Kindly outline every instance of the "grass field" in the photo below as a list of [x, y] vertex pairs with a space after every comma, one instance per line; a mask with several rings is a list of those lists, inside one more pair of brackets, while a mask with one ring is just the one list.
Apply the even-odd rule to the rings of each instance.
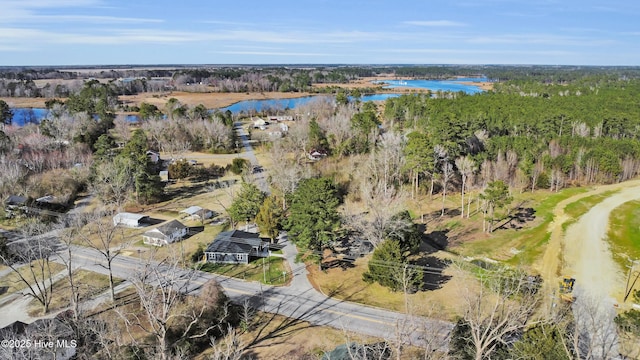
[[[78, 287], [78, 293], [80, 301], [92, 299], [104, 292], [109, 290], [109, 280], [108, 276], [84, 270], [76, 270], [74, 273], [74, 282]], [[51, 303], [49, 308], [50, 312], [65, 308], [69, 306], [71, 293], [68, 279], [66, 277], [54, 283], [53, 287]], [[35, 300], [30, 303], [29, 316], [36, 316], [40, 314], [41, 308], [41, 304]], [[118, 278], [114, 278], [114, 286], [120, 284], [123, 280]]]
[[613, 211], [610, 216], [610, 226], [608, 234], [608, 240], [611, 246], [612, 253], [615, 261], [624, 269], [629, 265], [629, 260], [640, 260], [640, 201], [637, 200], [628, 202], [620, 206]]
[[[514, 194], [513, 204], [522, 203], [524, 207], [530, 207], [534, 209], [535, 220], [524, 225], [524, 229], [498, 229], [490, 235], [484, 235], [479, 239], [463, 243], [456, 251], [465, 256], [479, 257], [486, 256], [496, 260], [503, 261], [509, 264], [526, 266], [531, 264], [544, 252], [544, 246], [549, 240], [548, 226], [553, 219], [553, 210], [559, 202], [570, 197], [587, 191], [587, 188], [569, 188], [556, 193], [544, 190], [531, 193]], [[482, 221], [481, 214], [476, 216], [476, 221]]]
[[567, 205], [564, 210], [566, 215], [572, 219], [572, 220], [576, 220], [580, 217], [586, 213], [595, 205], [601, 202], [615, 193], [617, 191], [607, 191], [602, 193], [586, 197], [582, 199]]
[[[254, 260], [247, 265], [218, 264], [206, 263], [200, 266], [200, 270], [251, 281], [257, 281], [271, 285], [284, 285], [290, 278], [290, 270], [286, 264], [286, 260], [278, 257], [270, 257], [264, 260], [260, 259]], [[283, 275], [283, 271], [288, 274]]]
[[[21, 280], [19, 275], [12, 271], [0, 280], [0, 287], [7, 287], [5, 294], [10, 294], [24, 289], [28, 286]], [[38, 264], [31, 267], [25, 265], [18, 269], [18, 272], [32, 285], [42, 280], [42, 272]], [[65, 269], [64, 265], [59, 264], [52, 261], [49, 264], [51, 277]], [[48, 273], [45, 269], [45, 278], [49, 277]]]

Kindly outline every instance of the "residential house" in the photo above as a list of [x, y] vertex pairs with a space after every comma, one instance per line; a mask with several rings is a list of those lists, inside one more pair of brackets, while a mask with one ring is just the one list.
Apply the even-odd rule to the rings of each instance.
[[161, 160], [160, 158], [160, 154], [157, 152], [150, 150], [149, 149], [146, 153], [152, 163], [156, 164]]
[[24, 213], [28, 210], [28, 206], [29, 200], [27, 197], [15, 195], [10, 195], [5, 202], [5, 208], [7, 215], [13, 215], [18, 212]]
[[251, 258], [269, 257], [269, 243], [268, 239], [259, 237], [257, 233], [252, 233], [239, 230], [233, 230], [218, 234], [212, 243], [208, 246], [204, 252], [206, 261], [214, 263], [239, 264], [248, 264]]
[[145, 221], [149, 221], [149, 217], [147, 215], [130, 213], [126, 212], [116, 214], [113, 218], [113, 224], [116, 226], [121, 225], [127, 227], [134, 228], [143, 226]]
[[261, 118], [257, 118], [257, 119], [253, 121], [253, 128], [259, 128], [264, 130], [268, 124], [268, 122]]
[[310, 160], [317, 161], [327, 156], [327, 152], [323, 150], [314, 150], [316, 149], [309, 151], [308, 157]]
[[182, 214], [186, 214], [185, 215], [192, 220], [198, 220], [202, 221], [210, 218], [213, 217], [213, 211], [212, 211], [208, 209], [201, 208], [200, 206], [191, 206], [179, 212]]
[[176, 220], [170, 220], [151, 230], [147, 231], [142, 235], [144, 244], [159, 246], [167, 245], [181, 239], [187, 234], [188, 228], [180, 222]]
[[293, 116], [281, 115], [277, 115], [275, 116], [271, 116], [270, 115], [269, 120], [273, 122], [286, 121], [293, 121]]

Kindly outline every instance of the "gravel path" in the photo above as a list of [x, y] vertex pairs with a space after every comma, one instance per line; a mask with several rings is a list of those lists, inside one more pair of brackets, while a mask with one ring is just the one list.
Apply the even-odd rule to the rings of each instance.
[[563, 262], [565, 266], [564, 273], [576, 278], [578, 286], [588, 294], [598, 299], [608, 299], [613, 303], [617, 303], [617, 299], [621, 298], [624, 291], [625, 280], [623, 269], [618, 265], [614, 261], [606, 239], [611, 211], [628, 201], [640, 199], [640, 185], [620, 191], [596, 205], [576, 222], [568, 228], [564, 240]]

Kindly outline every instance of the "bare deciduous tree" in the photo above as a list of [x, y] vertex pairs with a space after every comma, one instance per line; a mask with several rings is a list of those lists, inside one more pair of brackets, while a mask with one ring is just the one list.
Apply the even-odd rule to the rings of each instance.
[[179, 265], [180, 260], [176, 256], [171, 256], [159, 263], [152, 262], [153, 257], [130, 279], [136, 290], [142, 311], [134, 313], [120, 313], [129, 329], [135, 328], [140, 329], [154, 338], [156, 343], [155, 357], [161, 359], [169, 359], [176, 343], [188, 339], [204, 338], [208, 337], [213, 329], [219, 328], [226, 320], [224, 315], [216, 321], [204, 319], [205, 314], [219, 305], [220, 290], [217, 284], [211, 281], [204, 284], [200, 296], [187, 295], [192, 291], [198, 288], [195, 271], [190, 269], [182, 269]]
[[99, 265], [108, 271], [109, 281], [111, 296], [111, 301], [115, 301], [115, 285], [113, 275], [113, 263], [116, 258], [122, 254], [122, 250], [127, 246], [126, 240], [123, 229], [113, 223], [112, 218], [113, 212], [108, 212], [95, 211], [84, 215], [85, 219], [82, 220], [87, 224], [78, 234], [78, 235], [85, 245], [99, 252], [105, 263], [99, 263]]
[[499, 344], [508, 344], [512, 336], [525, 328], [530, 323], [538, 302], [538, 297], [526, 290], [526, 281], [524, 277], [506, 278], [504, 274], [497, 274], [493, 276], [480, 279], [478, 285], [472, 290], [468, 288], [462, 295], [465, 302], [465, 306], [462, 318], [469, 329], [469, 338], [467, 339], [473, 346], [474, 357], [478, 360], [489, 358]]
[[461, 175], [462, 180], [461, 189], [461, 218], [463, 218], [465, 213], [464, 209], [465, 205], [464, 197], [467, 185], [467, 182], [476, 170], [477, 169], [472, 159], [467, 156], [463, 157], [458, 157], [455, 161], [456, 166]]
[[51, 264], [55, 251], [52, 239], [50, 238], [52, 234], [47, 232], [48, 228], [43, 223], [37, 222], [30, 222], [21, 229], [21, 236], [19, 240], [9, 244], [9, 248], [12, 258], [8, 258], [0, 254], [0, 260], [9, 267], [18, 278], [18, 282], [26, 286], [22, 293], [24, 296], [28, 296], [39, 302], [42, 306], [43, 310], [43, 314], [47, 314], [52, 300], [53, 292], [53, 285], [56, 275], [53, 271]]

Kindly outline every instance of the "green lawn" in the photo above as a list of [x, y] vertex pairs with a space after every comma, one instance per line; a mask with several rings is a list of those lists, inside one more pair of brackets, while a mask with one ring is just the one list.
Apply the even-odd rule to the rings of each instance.
[[[265, 259], [258, 259], [254, 260], [247, 265], [218, 264], [206, 263], [200, 266], [200, 270], [224, 275], [241, 279], [252, 281], [257, 281], [271, 285], [283, 285], [289, 280], [291, 275], [286, 265], [286, 260], [278, 257], [270, 257]], [[287, 275], [283, 276], [283, 271], [287, 271]]]
[[607, 191], [600, 194], [589, 196], [575, 202], [571, 203], [566, 206], [564, 210], [566, 215], [574, 220], [576, 220], [580, 217], [586, 213], [594, 206], [609, 197], [617, 191]]
[[[523, 265], [532, 264], [544, 251], [544, 245], [548, 242], [550, 235], [547, 231], [549, 225], [553, 218], [553, 210], [559, 202], [578, 194], [586, 192], [589, 188], [568, 188], [556, 193], [545, 191], [537, 191], [533, 193], [514, 194], [513, 204], [523, 203], [523, 207], [532, 207], [535, 211], [534, 215], [536, 219], [532, 222], [524, 224], [524, 229], [517, 230], [511, 229], [499, 229], [490, 235], [483, 235], [483, 238], [463, 244], [460, 248], [460, 254], [467, 256], [488, 256], [494, 259], [504, 261], [512, 265]], [[481, 222], [481, 213], [478, 218]]]
[[635, 200], [625, 203], [612, 211], [610, 215], [610, 228], [608, 234], [608, 239], [611, 245], [611, 248], [614, 259], [624, 270], [629, 263], [629, 257], [633, 260], [640, 260], [640, 201]]

